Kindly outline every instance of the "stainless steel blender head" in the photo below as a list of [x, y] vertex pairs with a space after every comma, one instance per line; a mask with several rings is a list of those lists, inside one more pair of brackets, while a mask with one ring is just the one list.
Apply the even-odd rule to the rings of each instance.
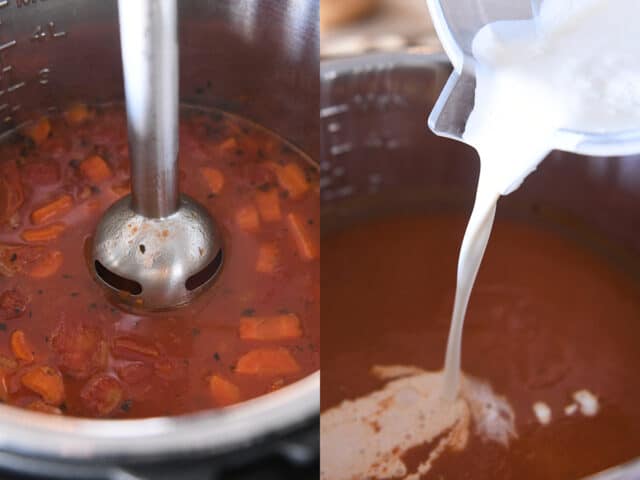
[[96, 279], [134, 308], [152, 311], [166, 310], [186, 304], [212, 283], [222, 263], [221, 235], [207, 211], [192, 199], [179, 193], [178, 182], [178, 67], [177, 10], [176, 0], [119, 0], [118, 5], [130, 153], [132, 193], [116, 202], [104, 214], [94, 236], [92, 265]]

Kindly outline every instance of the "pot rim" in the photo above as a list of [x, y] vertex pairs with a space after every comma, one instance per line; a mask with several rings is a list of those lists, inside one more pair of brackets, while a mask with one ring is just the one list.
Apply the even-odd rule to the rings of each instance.
[[0, 450], [36, 457], [54, 457], [58, 460], [83, 461], [133, 460], [137, 461], [191, 455], [195, 453], [220, 454], [245, 446], [269, 435], [276, 434], [317, 416], [319, 411], [320, 373], [316, 371], [304, 378], [277, 391], [226, 408], [172, 417], [155, 417], [143, 419], [103, 420], [50, 415], [0, 404]]

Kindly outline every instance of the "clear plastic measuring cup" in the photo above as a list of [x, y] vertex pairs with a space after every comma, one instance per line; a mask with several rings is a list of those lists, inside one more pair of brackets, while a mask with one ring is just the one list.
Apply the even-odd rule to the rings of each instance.
[[[473, 108], [475, 93], [475, 61], [472, 54], [472, 41], [478, 31], [487, 24], [499, 20], [523, 20], [532, 18], [538, 11], [543, 0], [426, 0], [436, 32], [454, 68], [452, 73], [429, 117], [429, 127], [438, 135], [461, 140], [468, 117]], [[640, 153], [640, 125], [635, 129], [621, 132], [603, 133], [584, 132], [562, 129], [557, 132], [552, 146], [556, 149], [588, 155], [601, 156], [616, 156]]]

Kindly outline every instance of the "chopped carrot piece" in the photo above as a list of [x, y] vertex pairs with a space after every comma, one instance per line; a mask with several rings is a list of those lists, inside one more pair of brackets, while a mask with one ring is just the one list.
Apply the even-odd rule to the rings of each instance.
[[64, 113], [64, 117], [67, 123], [73, 126], [82, 124], [84, 122], [92, 116], [90, 111], [86, 104], [80, 103], [75, 103], [70, 106]]
[[48, 366], [37, 366], [26, 372], [21, 378], [22, 385], [40, 395], [46, 404], [59, 405], [64, 401], [65, 395], [64, 385], [61, 373], [55, 368]]
[[0, 164], [0, 224], [1, 224], [11, 219], [24, 202], [24, 193], [21, 178], [21, 174], [18, 168], [15, 160], [3, 160]]
[[294, 314], [282, 314], [282, 315], [258, 317], [256, 316], [246, 317], [242, 317], [240, 321], [239, 334], [241, 339], [248, 340], [255, 340], [272, 341], [302, 337], [302, 332], [299, 318]]
[[231, 382], [217, 375], [213, 375], [209, 381], [209, 386], [210, 392], [215, 402], [219, 406], [227, 406], [239, 402], [241, 398], [241, 394], [239, 388]]
[[154, 346], [146, 344], [139, 340], [127, 337], [119, 337], [114, 340], [113, 345], [112, 352], [114, 356], [124, 358], [130, 358], [135, 360], [139, 357], [159, 357], [159, 351]]
[[66, 224], [58, 222], [41, 228], [31, 229], [25, 229], [20, 236], [27, 242], [41, 242], [55, 240], [66, 228]]
[[282, 215], [280, 207], [280, 202], [278, 190], [273, 189], [265, 192], [257, 192], [255, 198], [260, 215], [263, 221], [268, 222], [280, 221], [282, 219]]
[[57, 250], [47, 252], [39, 258], [37, 262], [30, 266], [28, 273], [29, 277], [40, 279], [49, 277], [56, 273], [59, 270], [63, 263], [63, 253]]
[[303, 196], [309, 189], [309, 184], [302, 169], [295, 163], [288, 163], [285, 167], [273, 162], [270, 162], [265, 165], [272, 170], [276, 175], [279, 183], [282, 188], [288, 192], [290, 198], [297, 199]]
[[122, 400], [124, 392], [120, 383], [116, 378], [105, 374], [101, 374], [90, 379], [81, 390], [80, 396], [83, 401], [86, 408], [93, 414], [99, 416], [106, 416], [113, 412], [120, 404]]
[[99, 183], [112, 177], [113, 173], [110, 167], [102, 157], [98, 155], [91, 155], [81, 162], [79, 166], [80, 170], [84, 176], [92, 182]]
[[4, 355], [0, 355], [0, 372], [3, 372], [15, 370], [18, 366], [18, 365], [17, 361], [12, 358], [9, 357]]
[[239, 208], [236, 212], [235, 218], [238, 226], [244, 230], [254, 232], [258, 230], [260, 226], [260, 222], [257, 209], [253, 205], [249, 205]]
[[313, 238], [302, 218], [297, 213], [288, 213], [287, 218], [288, 226], [301, 258], [308, 261], [315, 259], [319, 256], [319, 249], [317, 243]]
[[215, 168], [207, 167], [201, 167], [200, 171], [204, 179], [212, 193], [216, 194], [220, 193], [224, 185], [224, 176], [221, 171]]
[[7, 380], [7, 373], [5, 372], [0, 371], [0, 401], [5, 402], [9, 401], [9, 388]]
[[111, 189], [113, 193], [120, 197], [121, 197], [130, 193], [131, 191], [131, 187], [129, 182], [127, 182], [120, 184], [116, 185], [112, 185]]
[[57, 407], [50, 405], [46, 403], [41, 400], [36, 400], [26, 405], [26, 409], [42, 413], [61, 415], [62, 411]]
[[34, 358], [34, 354], [33, 349], [27, 340], [25, 335], [22, 330], [15, 330], [11, 335], [10, 339], [10, 343], [12, 351], [14, 355], [17, 359], [27, 363], [33, 362]]
[[218, 145], [219, 148], [226, 151], [233, 151], [237, 149], [238, 145], [237, 141], [235, 137], [230, 137]]
[[275, 272], [279, 265], [279, 254], [278, 245], [272, 243], [261, 244], [258, 250], [258, 257], [256, 263], [256, 271], [262, 273], [271, 273]]
[[263, 375], [283, 375], [295, 373], [299, 371], [300, 367], [298, 363], [288, 350], [281, 348], [265, 348], [255, 349], [243, 355], [238, 361], [236, 367], [235, 372], [240, 374]]
[[31, 213], [31, 219], [34, 224], [38, 225], [46, 223], [67, 213], [73, 207], [73, 200], [70, 194], [63, 194], [47, 204], [38, 208]]
[[49, 135], [51, 131], [51, 126], [49, 121], [47, 117], [41, 117], [39, 120], [28, 125], [24, 128], [22, 132], [25, 136], [29, 138], [37, 145], [41, 144]]

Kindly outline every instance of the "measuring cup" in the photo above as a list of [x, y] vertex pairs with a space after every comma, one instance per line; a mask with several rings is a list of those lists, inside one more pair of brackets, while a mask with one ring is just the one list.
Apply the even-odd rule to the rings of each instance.
[[[476, 62], [472, 53], [472, 42], [477, 32], [487, 24], [501, 20], [524, 20], [533, 18], [538, 12], [543, 0], [427, 0], [429, 11], [438, 37], [453, 66], [453, 70], [438, 99], [429, 117], [429, 126], [434, 133], [461, 141], [468, 117], [474, 107]], [[611, 156], [635, 154], [640, 152], [640, 129], [609, 133], [580, 132], [567, 129], [562, 129], [556, 132], [552, 145], [554, 149], [588, 155], [601, 156]]]

